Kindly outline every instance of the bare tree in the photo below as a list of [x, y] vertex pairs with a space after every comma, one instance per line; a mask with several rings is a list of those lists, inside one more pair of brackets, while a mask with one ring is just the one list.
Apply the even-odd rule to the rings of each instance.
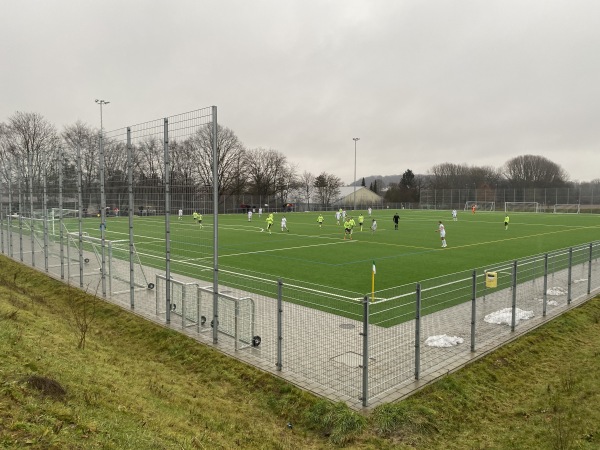
[[69, 126], [65, 126], [62, 135], [63, 139], [66, 144], [65, 153], [66, 164], [71, 167], [77, 168], [76, 159], [78, 150], [81, 158], [82, 196], [84, 200], [84, 205], [92, 203], [92, 197], [95, 196], [95, 202], [100, 203], [98, 187], [99, 181], [99, 150], [98, 131], [78, 120], [75, 124]]
[[498, 185], [502, 177], [501, 171], [491, 166], [473, 166], [468, 169], [467, 173], [469, 178], [467, 182], [469, 185], [474, 184], [478, 188], [493, 187]]
[[135, 170], [138, 180], [145, 184], [150, 184], [154, 185], [160, 183], [164, 178], [164, 149], [162, 140], [155, 136], [145, 136], [134, 144], [135, 162]]
[[310, 208], [310, 200], [314, 191], [315, 187], [315, 177], [311, 172], [304, 171], [299, 178], [299, 188], [302, 193], [302, 197]]
[[23, 178], [30, 178], [33, 185], [41, 186], [42, 175], [48, 171], [55, 158], [60, 141], [55, 127], [51, 124], [41, 115], [37, 113], [30, 113], [16, 112], [13, 116], [9, 117], [8, 122], [3, 130], [1, 150], [3, 159], [9, 158], [18, 163], [19, 176]]
[[431, 187], [435, 189], [439, 189], [462, 188], [469, 184], [469, 170], [468, 166], [449, 163], [442, 163], [440, 164], [434, 165], [430, 171], [431, 175], [430, 178]]
[[290, 191], [297, 187], [297, 170], [296, 166], [288, 163], [286, 156], [277, 150], [271, 149], [258, 148], [247, 151], [244, 163], [247, 171], [249, 187], [250, 193], [266, 197], [271, 196], [276, 196], [281, 204], [286, 202]]
[[504, 168], [504, 174], [513, 187], [560, 187], [565, 186], [568, 180], [568, 175], [559, 165], [542, 156], [534, 155], [522, 155], [514, 158], [506, 162]]
[[334, 175], [323, 172], [315, 178], [315, 182], [314, 184], [318, 201], [325, 206], [329, 206], [332, 200], [336, 199], [340, 193], [340, 188], [343, 184], [341, 179]]
[[[243, 144], [231, 129], [217, 125], [217, 142], [218, 178], [219, 194], [230, 193], [235, 187], [236, 183], [239, 179], [239, 172], [241, 168], [239, 162], [244, 156], [245, 150]], [[197, 131], [190, 139], [190, 143], [193, 147], [193, 151], [196, 173], [201, 184], [209, 186], [213, 186], [213, 128], [212, 124], [208, 124]]]

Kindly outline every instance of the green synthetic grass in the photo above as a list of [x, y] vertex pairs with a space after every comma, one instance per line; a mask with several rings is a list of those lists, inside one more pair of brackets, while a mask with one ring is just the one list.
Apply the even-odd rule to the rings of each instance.
[[[449, 211], [402, 210], [399, 231], [394, 230], [392, 219], [395, 210], [379, 210], [372, 213], [380, 226], [374, 235], [368, 230], [370, 220], [366, 217], [364, 231], [354, 230], [353, 241], [343, 240], [343, 227], [336, 225], [332, 212], [326, 213], [323, 228], [319, 228], [316, 221], [318, 213], [291, 213], [286, 215], [290, 232], [280, 232], [280, 214], [276, 214], [272, 235], [260, 231], [266, 227], [265, 221], [255, 214], [252, 222], [248, 222], [246, 215], [220, 215], [218, 235], [219, 245], [219, 266], [223, 269], [236, 270], [274, 280], [280, 278], [289, 283], [299, 282], [312, 287], [347, 292], [351, 298], [371, 292], [371, 263], [376, 262], [375, 290], [379, 291], [447, 274], [481, 267], [598, 240], [600, 233], [600, 216], [577, 214], [539, 214], [513, 213], [508, 231], [503, 228], [504, 212], [461, 213], [457, 222], [453, 222]], [[173, 272], [211, 280], [212, 272], [202, 271], [213, 264], [212, 216], [205, 216], [202, 230], [189, 215], [181, 221], [171, 217], [171, 255]], [[147, 264], [164, 267], [165, 244], [164, 217], [134, 218], [135, 248]], [[128, 217], [107, 219], [106, 240], [128, 239]], [[92, 236], [100, 237], [98, 218], [89, 218], [84, 220], [84, 231]], [[438, 220], [442, 220], [446, 226], [448, 247], [442, 250], [437, 230]], [[70, 232], [78, 231], [75, 222], [66, 222]]]
[[[372, 215], [378, 222], [378, 230], [373, 234], [369, 228], [371, 220], [366, 216], [363, 231], [355, 227], [352, 240], [344, 240], [343, 226], [336, 224], [333, 213], [324, 213], [325, 223], [321, 229], [317, 223], [318, 213], [287, 213], [289, 232], [280, 230], [281, 213], [276, 215], [271, 235], [266, 230], [266, 214], [249, 222], [245, 214], [219, 216], [219, 278], [220, 284], [276, 298], [277, 294], [276, 280], [283, 279], [285, 300], [358, 320], [362, 317], [361, 298], [372, 295], [372, 264], [376, 264], [374, 302], [371, 307], [371, 323], [383, 326], [392, 326], [414, 317], [415, 283], [429, 280], [424, 286], [446, 286], [428, 294], [430, 299], [424, 315], [470, 300], [472, 283], [470, 279], [473, 270], [478, 269], [477, 296], [483, 295], [485, 282], [484, 268], [496, 269], [499, 264], [595, 241], [600, 235], [600, 215], [512, 213], [509, 228], [504, 228], [504, 212], [461, 212], [457, 222], [452, 220], [450, 211], [402, 210], [399, 230], [395, 230], [392, 220], [395, 210], [377, 210]], [[202, 228], [188, 215], [181, 221], [175, 216], [171, 218], [171, 273], [174, 278], [186, 275], [212, 284], [213, 242], [213, 217], [205, 215]], [[136, 248], [142, 264], [162, 268], [165, 264], [165, 217], [135, 217], [133, 229]], [[113, 241], [128, 240], [128, 217], [107, 218], [106, 239]], [[100, 237], [99, 218], [86, 218], [82, 230], [95, 238]], [[113, 243], [113, 257], [127, 259], [129, 250], [127, 242]], [[543, 268], [541, 259], [535, 272], [526, 267], [519, 274], [519, 281], [541, 276]], [[438, 232], [438, 220], [445, 223], [448, 247], [442, 249]], [[499, 276], [499, 286], [508, 287], [511, 281], [510, 266], [505, 266], [504, 275]], [[563, 269], [568, 264], [566, 257], [553, 259], [551, 270]], [[289, 288], [297, 285], [311, 289], [310, 294], [296, 295]], [[78, 222], [64, 221], [70, 233], [77, 231]], [[234, 272], [252, 276], [254, 281], [237, 277]]]

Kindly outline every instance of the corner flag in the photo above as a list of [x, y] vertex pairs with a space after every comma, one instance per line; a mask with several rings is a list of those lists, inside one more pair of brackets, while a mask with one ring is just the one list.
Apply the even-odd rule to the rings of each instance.
[[372, 270], [372, 291], [371, 300], [373, 303], [374, 299], [374, 288], [375, 280], [376, 268], [375, 261], [373, 261]]

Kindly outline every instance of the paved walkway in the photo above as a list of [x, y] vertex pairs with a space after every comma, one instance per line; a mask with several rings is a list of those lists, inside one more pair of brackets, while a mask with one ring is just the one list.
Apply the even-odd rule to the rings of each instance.
[[[548, 278], [548, 293], [545, 317], [543, 313], [543, 280], [539, 278], [520, 284], [517, 288], [516, 302], [518, 310], [533, 311], [533, 318], [519, 321], [513, 332], [510, 326], [487, 323], [485, 316], [512, 306], [512, 289], [495, 291], [476, 301], [475, 335], [472, 342], [471, 331], [472, 303], [466, 298], [464, 304], [423, 316], [420, 323], [419, 356], [419, 379], [415, 380], [416, 321], [412, 320], [387, 328], [369, 325], [369, 352], [368, 407], [363, 407], [363, 349], [362, 322], [284, 301], [282, 309], [281, 370], [277, 368], [279, 339], [277, 324], [278, 311], [276, 299], [221, 285], [218, 292], [237, 298], [251, 297], [254, 308], [254, 322], [248, 310], [240, 316], [238, 326], [244, 340], [235, 345], [232, 304], [226, 301], [221, 302], [220, 325], [225, 333], [219, 333], [217, 343], [213, 343], [212, 327], [212, 294], [196, 291], [196, 285], [211, 290], [211, 284], [173, 273], [172, 278], [182, 283], [192, 283], [185, 305], [175, 290], [172, 295], [172, 302], [177, 308], [171, 312], [171, 323], [166, 325], [165, 293], [159, 289], [147, 289], [147, 282], [157, 283], [157, 275], [164, 275], [164, 271], [146, 267], [142, 268], [146, 279], [135, 288], [132, 309], [128, 278], [130, 263], [113, 259], [111, 267], [113, 275], [108, 282], [108, 300], [138, 315], [187, 335], [226, 354], [287, 380], [301, 388], [336, 401], [343, 401], [356, 410], [370, 409], [380, 404], [404, 398], [422, 387], [484, 355], [593, 297], [600, 290], [600, 265], [596, 259], [592, 264], [593, 291], [587, 295], [588, 263], [573, 268], [571, 280], [571, 302], [567, 301], [568, 275], [566, 270], [554, 274]], [[64, 253], [64, 262], [61, 267], [58, 244], [49, 244], [48, 274], [76, 286], [80, 285], [78, 255]], [[101, 296], [101, 274], [95, 253], [85, 252], [83, 288]], [[463, 338], [463, 343], [445, 348], [425, 345], [426, 338], [439, 335]], [[43, 244], [35, 242], [35, 267], [45, 271]], [[30, 239], [23, 237], [23, 263], [31, 265], [32, 260]], [[19, 237], [13, 233], [13, 259], [20, 261]], [[256, 347], [249, 345], [248, 336], [260, 336], [262, 342]], [[289, 294], [284, 285], [284, 300]], [[140, 278], [140, 267], [134, 270]], [[5, 239], [5, 255], [9, 244]], [[205, 316], [206, 322], [196, 319]], [[473, 342], [476, 351], [470, 351]]]

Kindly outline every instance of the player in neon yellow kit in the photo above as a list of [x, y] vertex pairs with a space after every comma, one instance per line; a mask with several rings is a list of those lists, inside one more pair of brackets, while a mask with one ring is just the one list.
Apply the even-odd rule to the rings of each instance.
[[270, 213], [267, 218], [266, 221], [267, 225], [267, 229], [270, 235], [271, 233], [271, 228], [274, 222], [273, 213]]

